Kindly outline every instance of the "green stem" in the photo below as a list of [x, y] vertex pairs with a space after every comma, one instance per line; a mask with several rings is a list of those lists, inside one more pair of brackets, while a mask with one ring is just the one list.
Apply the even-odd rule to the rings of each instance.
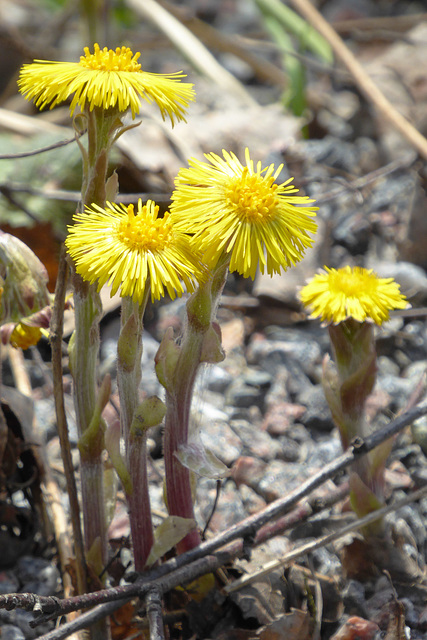
[[142, 571], [144, 567], [154, 541], [149, 497], [146, 452], [146, 433], [135, 434], [131, 429], [135, 411], [139, 403], [138, 393], [141, 376], [142, 341], [143, 327], [143, 317], [149, 293], [147, 286], [145, 299], [141, 305], [134, 304], [130, 298], [122, 298], [122, 312], [121, 321], [122, 327], [118, 345], [118, 360], [117, 375], [120, 399], [121, 430], [125, 441], [126, 461], [132, 484], [132, 492], [127, 494], [131, 530], [133, 545], [135, 567], [136, 571]]
[[[74, 380], [74, 397], [78, 430], [80, 437], [85, 433], [91, 422], [96, 407], [97, 367], [99, 347], [99, 323], [102, 309], [99, 295], [94, 287], [82, 281], [78, 274], [73, 273], [72, 278], [74, 293], [75, 319], [75, 332], [70, 359], [71, 368]], [[105, 522], [103, 485], [102, 480], [103, 473], [102, 450], [102, 441], [81, 457], [82, 508], [83, 512], [85, 546], [86, 552], [90, 550], [96, 538], [100, 538], [103, 562], [107, 561], [106, 527]], [[96, 475], [100, 476], [98, 480], [93, 480]]]
[[[206, 282], [202, 283], [187, 303], [187, 325], [185, 329], [178, 360], [171, 388], [167, 390], [166, 401], [167, 410], [165, 419], [164, 450], [167, 504], [170, 515], [194, 519], [194, 510], [191, 486], [191, 474], [188, 468], [184, 467], [175, 455], [181, 447], [187, 445], [189, 438], [189, 428], [191, 404], [195, 380], [202, 358], [203, 345], [205, 337], [215, 317], [219, 299], [225, 283], [228, 266], [228, 260], [223, 259]], [[198, 530], [193, 530], [177, 545], [178, 554], [200, 545], [201, 539]]]
[[[102, 313], [102, 304], [95, 285], [89, 285], [73, 270], [71, 283], [73, 287], [75, 314], [75, 331], [70, 356], [70, 364], [74, 381], [74, 397], [78, 430], [80, 438], [87, 430], [95, 413], [97, 390], [97, 371], [99, 351], [99, 324]], [[99, 539], [102, 562], [105, 566], [108, 557], [104, 501], [103, 479], [104, 467], [102, 458], [103, 438], [100, 424], [98, 440], [81, 457], [82, 506], [84, 527], [84, 536], [86, 553], [90, 550], [94, 542]], [[88, 151], [83, 153], [83, 168], [82, 201], [83, 207], [94, 204], [105, 206], [105, 188], [110, 140], [113, 118], [106, 115], [101, 108], [96, 108], [91, 111], [86, 109], [88, 137]]]

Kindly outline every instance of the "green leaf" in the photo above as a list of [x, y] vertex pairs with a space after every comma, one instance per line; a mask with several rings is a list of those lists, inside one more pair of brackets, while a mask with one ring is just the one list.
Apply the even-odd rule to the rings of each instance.
[[295, 12], [279, 0], [254, 0], [264, 17], [265, 16], [272, 16], [289, 32], [298, 38], [303, 48], [310, 51], [327, 64], [333, 64], [333, 53], [329, 44], [317, 31]]

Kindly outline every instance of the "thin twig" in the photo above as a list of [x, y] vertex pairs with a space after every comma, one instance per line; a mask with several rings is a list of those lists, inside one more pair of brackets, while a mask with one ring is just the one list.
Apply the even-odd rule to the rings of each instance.
[[216, 493], [214, 502], [211, 511], [207, 520], [205, 526], [201, 535], [203, 541], [206, 537], [206, 533], [209, 527], [217, 507], [221, 489], [222, 484], [221, 479], [217, 479], [216, 484]]
[[373, 104], [380, 116], [388, 121], [418, 152], [423, 158], [427, 160], [427, 139], [403, 116], [393, 106], [366, 72], [356, 58], [333, 28], [323, 17], [317, 9], [307, 0], [291, 0], [291, 3], [295, 8], [330, 44], [335, 54], [347, 68], [359, 89], [365, 96], [369, 102]]
[[416, 158], [414, 158], [413, 151], [367, 174], [326, 193], [316, 196], [316, 204], [324, 203], [334, 199], [346, 192], [360, 190], [379, 179], [384, 177], [398, 170], [407, 169], [413, 165]]
[[59, 260], [54, 303], [50, 328], [50, 340], [52, 351], [52, 370], [55, 406], [58, 432], [70, 506], [70, 513], [73, 531], [76, 561], [77, 586], [80, 593], [84, 593], [87, 587], [86, 564], [80, 518], [80, 512], [69, 439], [68, 434], [68, 427], [64, 402], [64, 396], [62, 362], [62, 342], [64, 309], [68, 271], [68, 265], [66, 261], [65, 248], [62, 244]]
[[28, 218], [37, 223], [39, 222], [37, 216], [30, 211], [25, 204], [19, 202], [7, 187], [8, 186], [0, 186], [0, 192], [7, 201], [16, 209], [20, 210], [25, 213]]
[[[182, 567], [178, 570], [171, 573], [156, 583], [152, 582], [142, 585], [136, 584], [127, 586], [128, 595], [114, 601], [109, 601], [83, 614], [78, 618], [42, 636], [37, 640], [63, 640], [73, 633], [84, 629], [109, 615], [128, 602], [135, 596], [142, 597], [153, 587], [160, 589], [164, 593], [179, 586], [187, 584], [207, 573], [213, 572], [236, 557], [234, 550], [218, 552], [197, 560], [187, 567]], [[105, 591], [115, 591], [119, 589], [126, 589], [126, 587], [118, 587]], [[17, 597], [22, 594], [12, 594]], [[86, 595], [95, 595], [100, 592]]]
[[9, 154], [0, 155], [0, 160], [12, 160], [29, 157], [37, 155], [53, 150], [66, 146], [76, 141], [76, 137], [78, 138], [82, 136], [85, 132], [83, 131], [69, 139], [57, 142], [42, 148], [35, 150], [24, 152]]
[[[38, 196], [45, 198], [70, 202], [81, 202], [81, 192], [57, 189], [52, 189], [40, 188], [28, 185], [5, 182], [0, 184], [0, 191], [8, 193], [17, 192]], [[151, 198], [157, 202], [161, 202], [170, 203], [170, 194], [139, 192], [140, 193], [119, 194], [116, 202], [127, 204], [136, 202], [140, 198], [144, 201]]]
[[311, 555], [307, 555], [307, 561], [311, 574], [314, 583], [315, 595], [315, 602], [314, 623], [315, 627], [313, 631], [311, 640], [320, 640], [320, 636], [323, 614], [323, 602], [322, 591], [319, 579], [316, 576], [314, 568], [313, 559]]
[[148, 591], [146, 598], [146, 605], [147, 617], [150, 629], [150, 640], [165, 640], [165, 634], [162, 613], [162, 593], [158, 588], [154, 587]]
[[376, 32], [380, 30], [385, 30], [397, 32], [402, 32], [417, 26], [422, 23], [427, 21], [427, 13], [421, 13], [419, 14], [388, 16], [358, 18], [352, 19], [346, 19], [333, 22], [333, 26], [336, 31], [341, 34], [351, 34], [356, 31], [371, 31]]

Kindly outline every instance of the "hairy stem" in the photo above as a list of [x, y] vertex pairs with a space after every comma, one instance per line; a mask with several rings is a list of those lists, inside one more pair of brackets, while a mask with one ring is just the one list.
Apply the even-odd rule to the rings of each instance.
[[123, 298], [122, 303], [121, 332], [118, 345], [118, 364], [117, 371], [120, 401], [121, 430], [125, 441], [126, 457], [126, 462], [132, 483], [132, 491], [127, 496], [133, 546], [135, 567], [136, 571], [142, 571], [153, 544], [153, 534], [148, 485], [146, 454], [146, 433], [135, 434], [131, 430], [132, 423], [136, 409], [139, 403], [138, 396], [139, 385], [141, 378], [141, 366], [143, 323], [143, 316], [148, 296], [149, 287], [147, 287], [146, 298], [141, 305], [134, 304], [130, 298]]
[[[171, 515], [194, 519], [194, 509], [191, 482], [191, 471], [182, 465], [177, 456], [180, 448], [188, 444], [191, 404], [196, 376], [201, 363], [204, 341], [215, 317], [218, 302], [225, 283], [228, 261], [223, 260], [206, 282], [202, 283], [196, 291], [189, 299], [187, 305], [187, 323], [184, 333], [179, 356], [173, 379], [172, 387], [167, 390], [166, 402], [167, 408], [165, 420], [164, 449], [167, 507]], [[198, 530], [192, 530], [177, 546], [177, 552], [182, 553], [197, 546], [202, 542]]]

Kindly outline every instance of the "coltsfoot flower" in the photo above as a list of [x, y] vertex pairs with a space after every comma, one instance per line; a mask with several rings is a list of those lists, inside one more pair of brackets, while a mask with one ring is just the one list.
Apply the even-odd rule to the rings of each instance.
[[203, 253], [203, 259], [209, 267], [214, 267], [224, 253], [230, 254], [230, 271], [236, 271], [245, 276], [254, 279], [258, 265], [262, 274], [266, 268], [268, 274], [279, 273], [282, 268], [286, 269], [301, 260], [307, 247], [311, 247], [313, 240], [309, 234], [315, 233], [317, 225], [313, 218], [317, 207], [306, 206], [314, 201], [307, 197], [293, 195], [299, 191], [292, 183], [292, 178], [280, 184], [275, 182], [283, 166], [276, 168], [272, 164], [263, 169], [259, 161], [255, 167], [246, 148], [244, 166], [234, 154], [223, 150], [223, 158], [213, 153], [205, 155], [207, 162], [190, 159], [188, 168], [181, 169], [176, 179], [176, 189], [172, 196], [171, 211], [182, 229], [193, 235], [192, 244]]
[[42, 109], [48, 105], [52, 108], [74, 94], [70, 107], [71, 115], [75, 111], [77, 104], [83, 112], [86, 103], [91, 111], [95, 106], [105, 109], [116, 108], [120, 113], [131, 109], [133, 119], [139, 113], [141, 98], [149, 102], [156, 102], [164, 120], [167, 115], [174, 125], [175, 120], [185, 120], [185, 110], [194, 97], [193, 84], [181, 82], [186, 76], [181, 72], [170, 74], [156, 74], [143, 71], [138, 61], [140, 53], [133, 54], [128, 47], [117, 47], [115, 51], [95, 44], [93, 55], [88, 47], [84, 48], [85, 55], [81, 57], [79, 63], [37, 60], [22, 67], [18, 81], [19, 90], [28, 100], [34, 100], [36, 106]]
[[394, 309], [403, 309], [407, 307], [408, 303], [404, 295], [400, 293], [400, 286], [391, 278], [379, 278], [372, 269], [346, 266], [340, 269], [325, 268], [325, 273], [315, 275], [312, 279], [300, 292], [300, 298], [304, 305], [312, 309], [311, 318], [319, 318], [324, 322], [337, 324], [349, 318], [361, 322], [370, 321], [380, 326], [389, 319], [389, 312]]
[[120, 289], [120, 295], [132, 297], [135, 302], [141, 303], [144, 299], [147, 285], [151, 287], [151, 299], [160, 299], [164, 294], [166, 289], [172, 299], [184, 292], [183, 282], [188, 291], [193, 291], [198, 278], [202, 278], [203, 268], [190, 246], [188, 237], [174, 227], [172, 216], [167, 211], [162, 219], [157, 216], [159, 207], [149, 200], [145, 205], [139, 200], [136, 214], [133, 205], [113, 204], [109, 203], [103, 208], [95, 204], [86, 208], [86, 213], [77, 213], [74, 217], [75, 225], [69, 227], [69, 234], [65, 242], [69, 252], [75, 263], [77, 272], [86, 280], [92, 283], [98, 280], [98, 291], [107, 283], [112, 286], [112, 296]]

